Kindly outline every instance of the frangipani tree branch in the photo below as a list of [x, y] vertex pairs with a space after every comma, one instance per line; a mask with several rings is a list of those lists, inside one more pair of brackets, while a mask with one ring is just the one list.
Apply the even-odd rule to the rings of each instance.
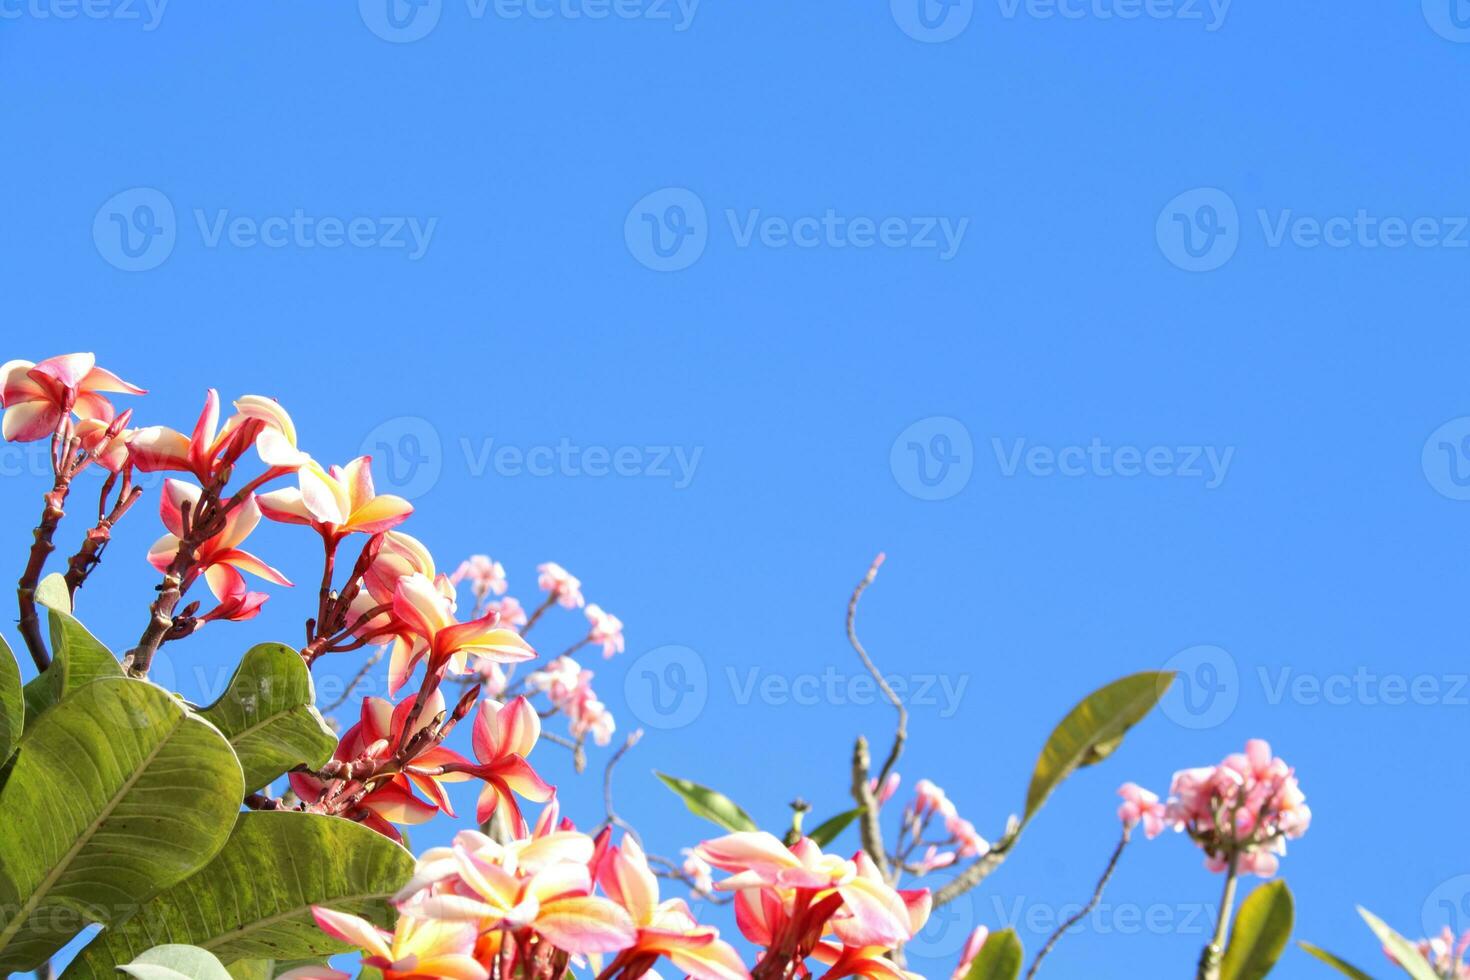
[[853, 591], [847, 607], [846, 631], [849, 642], [885, 697], [898, 713], [892, 745], [875, 779], [870, 783], [871, 759], [866, 738], [860, 735], [854, 749], [852, 794], [863, 811], [860, 820], [860, 833], [865, 851], [890, 881], [897, 879], [897, 871], [888, 861], [883, 845], [878, 803], [872, 785], [881, 786], [893, 770], [901, 756], [907, 737], [908, 711], [863, 646], [854, 627], [858, 604], [863, 593], [874, 580], [886, 556], [881, 552]]

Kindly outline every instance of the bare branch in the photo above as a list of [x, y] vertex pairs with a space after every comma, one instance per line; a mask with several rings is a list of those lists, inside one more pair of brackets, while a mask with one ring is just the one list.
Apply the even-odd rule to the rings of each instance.
[[1026, 980], [1032, 980], [1038, 971], [1042, 961], [1052, 950], [1067, 930], [1090, 914], [1099, 904], [1104, 890], [1115, 870], [1130, 838], [1130, 828], [1125, 826], [1121, 837], [1087, 904], [1057, 928], [1038, 952], [1026, 975]]

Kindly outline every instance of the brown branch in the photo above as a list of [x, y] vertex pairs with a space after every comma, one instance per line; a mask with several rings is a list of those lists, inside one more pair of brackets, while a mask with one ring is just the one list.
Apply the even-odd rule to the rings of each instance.
[[[853, 592], [847, 606], [846, 631], [849, 642], [889, 703], [893, 705], [898, 715], [892, 744], [882, 767], [874, 779], [880, 788], [896, 765], [906, 743], [908, 714], [906, 707], [893, 690], [859, 640], [855, 626], [857, 608], [862, 594], [874, 580], [885, 556], [880, 552]], [[859, 736], [854, 749], [852, 772], [852, 795], [863, 811], [859, 827], [864, 849], [890, 883], [897, 878], [897, 869], [890, 866], [883, 845], [878, 803], [870, 782], [871, 760], [866, 737]]]
[[99, 497], [98, 522], [94, 527], [88, 530], [79, 549], [69, 560], [65, 580], [69, 593], [73, 598], [91, 573], [101, 561], [104, 550], [110, 542], [112, 529], [142, 495], [144, 489], [132, 485], [132, 470], [130, 464], [121, 471], [122, 484], [115, 503], [109, 511], [106, 504], [110, 492], [119, 474], [111, 474], [104, 484]]
[[603, 794], [606, 816], [602, 826], [617, 826], [636, 840], [641, 848], [642, 840], [637, 831], [616, 813], [613, 800], [613, 777], [615, 767], [627, 752], [638, 743], [642, 736], [642, 730], [638, 729], [629, 735], [622, 746], [612, 754], [605, 767], [603, 783]]
[[943, 886], [934, 894], [933, 903], [934, 908], [938, 908], [960, 897], [977, 886], [1003, 863], [1019, 836], [1019, 828], [1013, 826], [1007, 830], [1007, 835], [994, 845], [988, 852]]
[[1026, 980], [1032, 980], [1038, 971], [1042, 961], [1052, 950], [1066, 932], [1092, 912], [1100, 902], [1103, 892], [1115, 870], [1123, 852], [1129, 842], [1131, 828], [1125, 826], [1120, 839], [1116, 846], [1106, 867], [1086, 905], [1057, 928], [1038, 952], [1026, 975]]

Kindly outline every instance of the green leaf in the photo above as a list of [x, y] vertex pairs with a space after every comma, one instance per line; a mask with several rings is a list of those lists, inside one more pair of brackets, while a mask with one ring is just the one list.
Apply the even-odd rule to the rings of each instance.
[[1439, 980], [1438, 975], [1414, 945], [1366, 909], [1359, 906], [1358, 911], [1386, 949], [1413, 980]]
[[1310, 943], [1300, 940], [1297, 945], [1306, 952], [1326, 964], [1333, 967], [1341, 973], [1355, 980], [1373, 980], [1372, 976], [1348, 963], [1335, 955]]
[[36, 602], [51, 609], [70, 614], [74, 610], [71, 594], [64, 577], [61, 573], [51, 573], [42, 578], [37, 587], [35, 594]]
[[1058, 785], [1078, 768], [1099, 763], [1117, 748], [1126, 732], [1148, 714], [1172, 682], [1174, 672], [1143, 672], [1117, 680], [1096, 691], [1074, 707], [1050, 735], [1035, 768], [1028, 791], [1023, 823], [1031, 819]]
[[24, 702], [18, 662], [4, 639], [0, 637], [0, 766], [4, 765], [10, 758], [22, 735], [24, 724]]
[[1294, 902], [1291, 892], [1284, 881], [1278, 880], [1259, 886], [1243, 901], [1234, 918], [1230, 938], [1221, 966], [1220, 980], [1261, 980], [1267, 976], [1286, 947], [1294, 922]]
[[118, 971], [141, 980], [231, 980], [231, 975], [215, 956], [206, 951], [194, 946], [174, 944], [156, 946], [140, 955], [129, 964], [118, 967]]
[[1015, 931], [1009, 928], [989, 935], [972, 963], [964, 980], [1016, 980], [1020, 975], [1024, 957], [1023, 947]]
[[24, 695], [27, 726], [34, 724], [44, 712], [78, 689], [97, 679], [123, 677], [122, 667], [114, 655], [69, 613], [52, 608], [48, 611], [53, 662], [45, 671], [24, 686]]
[[841, 813], [825, 821], [810, 831], [807, 835], [820, 846], [824, 848], [828, 845], [844, 830], [863, 814], [865, 807], [859, 807], [854, 809]]
[[323, 933], [311, 918], [311, 905], [322, 905], [388, 926], [395, 916], [388, 900], [411, 876], [415, 860], [404, 848], [360, 824], [340, 818], [290, 811], [264, 811], [242, 813], [228, 843], [207, 867], [155, 898], [124, 924], [104, 931], [80, 953], [63, 976], [66, 980], [107, 980], [116, 964], [126, 962], [161, 937], [192, 943], [214, 954], [227, 966], [243, 959], [320, 959], [349, 950], [347, 946]]
[[[35, 723], [23, 738], [11, 773], [0, 797], [0, 970], [33, 970], [90, 921], [110, 924], [128, 917], [143, 902], [204, 866], [226, 842], [243, 794], [241, 771], [227, 742], [213, 726], [189, 713], [174, 696], [144, 681], [110, 677], [79, 688]], [[133, 952], [142, 952], [156, 943], [148, 942]]]
[[234, 980], [272, 980], [276, 973], [274, 960], [261, 959], [237, 960], [226, 969], [227, 975]]
[[216, 702], [200, 711], [200, 715], [220, 729], [234, 748], [244, 771], [246, 792], [254, 792], [299, 764], [319, 768], [331, 755], [338, 740], [313, 705], [315, 699], [310, 670], [298, 652], [281, 644], [268, 643], [254, 646], [246, 654], [225, 692]]
[[755, 823], [743, 809], [722, 794], [707, 787], [679, 778], [656, 772], [656, 776], [677, 795], [681, 798], [692, 813], [732, 832], [754, 831], [758, 829]]

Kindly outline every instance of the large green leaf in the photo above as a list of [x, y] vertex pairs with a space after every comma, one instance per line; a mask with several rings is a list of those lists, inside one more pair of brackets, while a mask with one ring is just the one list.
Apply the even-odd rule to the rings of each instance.
[[972, 963], [964, 980], [1016, 980], [1020, 975], [1024, 957], [1023, 947], [1015, 931], [1009, 928], [989, 935]]
[[1284, 881], [1278, 880], [1259, 886], [1242, 903], [1234, 918], [1230, 938], [1221, 966], [1220, 980], [1261, 980], [1267, 976], [1286, 947], [1294, 922], [1294, 904], [1292, 894]]
[[327, 761], [338, 741], [314, 706], [314, 691], [309, 669], [297, 651], [280, 644], [269, 643], [250, 648], [222, 697], [199, 713], [222, 731], [234, 748], [244, 771], [246, 792], [254, 792], [297, 765], [305, 764], [315, 769]]
[[191, 714], [175, 697], [144, 681], [107, 677], [76, 690], [37, 721], [23, 737], [12, 771], [0, 795], [0, 971], [34, 969], [90, 921], [110, 924], [132, 915], [140, 904], [204, 866], [226, 842], [243, 794], [241, 771], [229, 745], [213, 726]]
[[197, 947], [178, 944], [168, 944], [155, 947], [138, 956], [131, 963], [118, 967], [119, 971], [138, 980], [231, 980], [231, 975], [219, 961], [210, 953]]
[[1339, 957], [1313, 944], [1299, 940], [1298, 945], [1306, 952], [1327, 965], [1331, 966], [1339, 972], [1356, 980], [1373, 980], [1372, 976], [1345, 961]]
[[115, 656], [68, 612], [51, 607], [48, 612], [53, 662], [45, 671], [24, 686], [24, 695], [27, 727], [34, 724], [44, 712], [78, 689], [97, 679], [122, 677], [124, 671]]
[[707, 787], [679, 778], [656, 772], [658, 778], [684, 801], [687, 808], [696, 815], [732, 832], [757, 831], [758, 827], [745, 811], [724, 795]]
[[1373, 914], [1360, 906], [1357, 910], [1383, 945], [1386, 952], [1390, 953], [1404, 971], [1415, 980], [1439, 980], [1439, 976], [1414, 945]]
[[0, 767], [7, 762], [20, 739], [24, 723], [24, 702], [18, 662], [3, 638], [0, 638]]
[[1096, 691], [1074, 707], [1050, 735], [1035, 768], [1028, 791], [1023, 823], [1031, 819], [1058, 785], [1078, 768], [1092, 765], [1103, 760], [1117, 748], [1126, 732], [1148, 714], [1173, 681], [1174, 672], [1143, 672], [1117, 680]]
[[74, 609], [71, 595], [62, 573], [53, 572], [42, 579], [38, 584], [35, 594], [36, 602], [49, 608], [72, 614]]
[[160, 941], [188, 942], [211, 952], [228, 966], [242, 959], [297, 959], [326, 957], [349, 949], [317, 928], [310, 911], [312, 905], [322, 905], [387, 925], [394, 916], [388, 900], [411, 876], [415, 860], [402, 847], [362, 825], [344, 819], [291, 811], [263, 811], [242, 813], [227, 845], [206, 868], [155, 898], [126, 923], [104, 931], [86, 947], [63, 976], [67, 980], [107, 980], [115, 967]]

